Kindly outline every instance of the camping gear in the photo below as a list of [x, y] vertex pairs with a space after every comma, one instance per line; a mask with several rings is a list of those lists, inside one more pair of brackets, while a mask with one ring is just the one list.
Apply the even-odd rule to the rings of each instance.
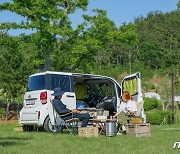
[[143, 123], [143, 119], [141, 118], [130, 118], [130, 119], [129, 123], [132, 124], [142, 124]]
[[[47, 122], [50, 126], [51, 129], [53, 129], [48, 131], [52, 131], [53, 133], [62, 132], [65, 127], [69, 132], [70, 133], [74, 135], [78, 134], [78, 123], [79, 119], [78, 118], [74, 118], [73, 115], [73, 113], [70, 113], [72, 112], [62, 115], [60, 115], [55, 109], [53, 105], [53, 103], [51, 100], [52, 109], [53, 109], [54, 125], [51, 125], [50, 118], [51, 117], [46, 118], [48, 119]], [[65, 120], [61, 117], [68, 115], [68, 114], [72, 114], [72, 118], [72, 119]], [[69, 129], [69, 126], [71, 126], [72, 130]], [[46, 128], [47, 132], [48, 130], [47, 126]]]
[[77, 109], [83, 109], [85, 107], [84, 104], [81, 103], [76, 105]]
[[109, 111], [108, 110], [104, 110], [103, 115], [105, 116], [109, 116]]
[[78, 135], [82, 137], [98, 137], [98, 127], [82, 127], [78, 128]]
[[99, 120], [106, 120], [107, 118], [107, 116], [97, 116], [96, 119]]
[[114, 121], [107, 121], [109, 122], [105, 122], [105, 136], [110, 136], [108, 137], [116, 136], [116, 122]]
[[126, 134], [129, 135], [138, 137], [143, 136], [150, 136], [150, 123], [145, 123], [147, 124], [127, 124], [126, 127], [127, 129]]
[[97, 116], [103, 116], [104, 109], [102, 108], [101, 108], [97, 110]]
[[111, 115], [107, 116], [107, 119], [113, 119], [113, 116], [109, 116]]

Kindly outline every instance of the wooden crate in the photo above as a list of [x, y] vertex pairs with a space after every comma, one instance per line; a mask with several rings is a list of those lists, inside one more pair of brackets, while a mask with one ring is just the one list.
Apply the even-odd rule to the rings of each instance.
[[127, 124], [126, 126], [127, 128], [127, 132], [126, 130], [127, 135], [136, 136], [136, 137], [145, 136], [150, 136], [150, 123], [146, 123], [148, 124]]
[[98, 137], [98, 127], [82, 127], [78, 128], [78, 135], [82, 137]]
[[15, 130], [13, 131], [18, 132], [23, 132], [23, 131], [22, 127], [18, 127], [13, 129]]

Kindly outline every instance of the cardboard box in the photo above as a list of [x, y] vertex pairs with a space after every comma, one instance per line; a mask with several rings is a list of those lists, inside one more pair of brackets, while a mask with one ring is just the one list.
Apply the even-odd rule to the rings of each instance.
[[142, 124], [143, 123], [143, 119], [141, 118], [131, 118], [129, 123], [132, 124]]
[[127, 128], [127, 132], [126, 130], [127, 135], [136, 136], [136, 137], [145, 136], [150, 136], [150, 123], [146, 123], [148, 124], [127, 124], [126, 126]]
[[98, 127], [82, 127], [78, 128], [78, 135], [82, 137], [98, 137]]

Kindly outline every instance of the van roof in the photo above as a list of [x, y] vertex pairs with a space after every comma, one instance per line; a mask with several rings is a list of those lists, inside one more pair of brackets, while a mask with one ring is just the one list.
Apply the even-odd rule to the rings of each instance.
[[44, 72], [37, 73], [30, 75], [31, 76], [29, 77], [38, 75], [51, 74], [57, 74], [68, 75], [72, 75], [72, 73], [62, 72], [51, 71], [48, 71]]
[[99, 78], [102, 79], [102, 78], [111, 80], [112, 81], [118, 85], [120, 86], [118, 82], [114, 79], [111, 77], [99, 75], [89, 74], [75, 73], [62, 72], [52, 71], [47, 71], [45, 72], [37, 73], [30, 75], [30, 77], [38, 75], [52, 74], [56, 74], [67, 75], [77, 77], [82, 77], [97, 78], [95, 79]]
[[107, 78], [113, 80], [115, 80], [113, 78], [106, 76], [99, 75], [89, 74], [76, 73], [62, 72], [51, 71], [47, 71], [45, 72], [37, 73], [30, 75], [30, 77], [33, 76], [41, 75], [48, 74], [56, 74], [67, 75], [81, 77], [79, 76], [86, 77], [96, 77], [99, 78], [97, 77], [102, 78]]

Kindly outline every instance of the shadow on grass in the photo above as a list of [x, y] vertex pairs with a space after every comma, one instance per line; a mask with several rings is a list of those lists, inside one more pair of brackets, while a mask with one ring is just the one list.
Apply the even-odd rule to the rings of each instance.
[[25, 140], [29, 140], [33, 138], [27, 138], [13, 137], [2, 137], [4, 138], [0, 137], [0, 146], [4, 147], [18, 145], [19, 144], [23, 144], [18, 141], [20, 141]]
[[180, 131], [180, 128], [164, 128], [166, 129], [161, 129], [164, 131]]
[[4, 147], [12, 146], [17, 144], [17, 142], [4, 141], [2, 141], [4, 142], [0, 141], [0, 148], [1, 146]]
[[28, 140], [33, 138], [27, 138], [15, 137], [5, 137], [1, 138], [0, 136], [0, 140]]

